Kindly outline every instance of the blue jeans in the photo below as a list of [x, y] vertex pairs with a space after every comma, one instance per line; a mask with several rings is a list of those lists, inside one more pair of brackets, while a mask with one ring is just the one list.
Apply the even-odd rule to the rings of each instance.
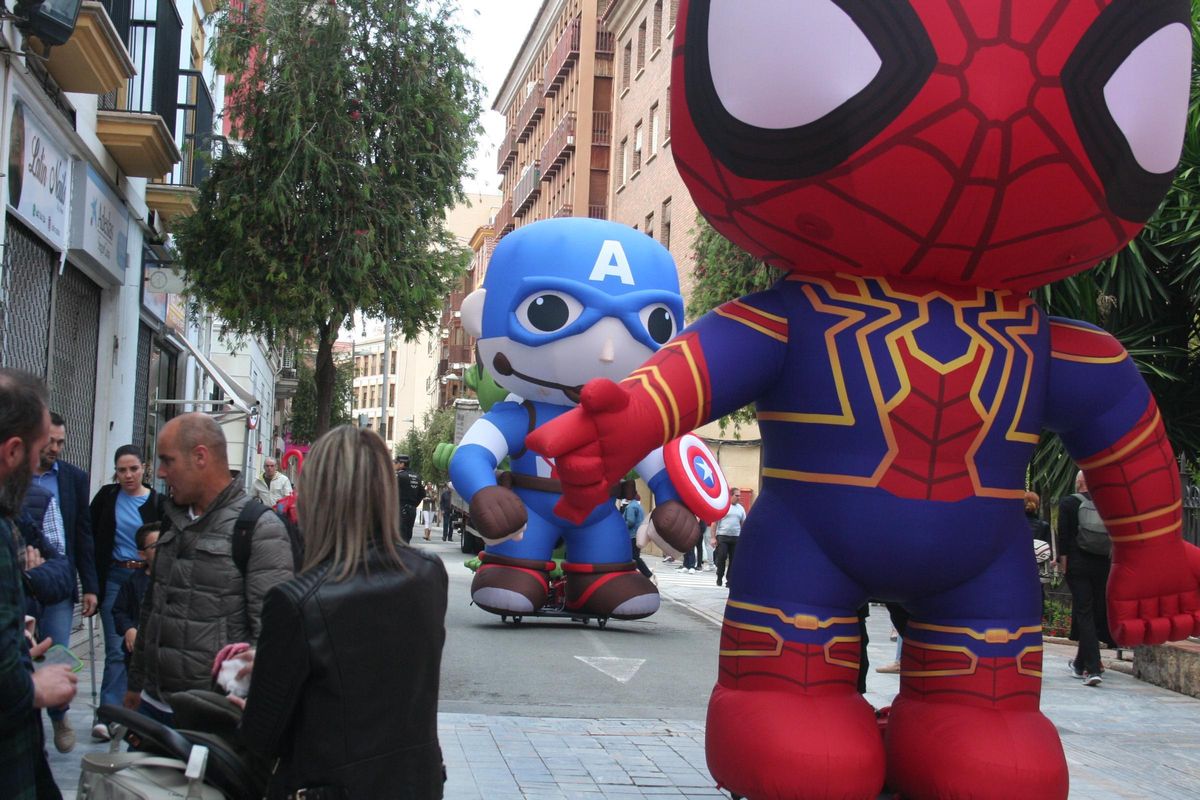
[[[74, 609], [74, 601], [67, 599], [54, 604], [44, 607], [39, 623], [40, 634], [44, 638], [48, 637], [52, 639], [54, 644], [60, 644], [69, 648]], [[63, 718], [69, 706], [65, 705], [58, 708], [48, 709], [48, 714], [52, 720], [58, 720]]]
[[101, 690], [101, 704], [121, 705], [126, 691], [127, 675], [125, 663], [125, 651], [123, 637], [117, 632], [113, 618], [112, 609], [118, 594], [135, 570], [122, 567], [111, 566], [107, 574], [105, 592], [100, 608], [100, 614], [104, 636], [104, 666]]

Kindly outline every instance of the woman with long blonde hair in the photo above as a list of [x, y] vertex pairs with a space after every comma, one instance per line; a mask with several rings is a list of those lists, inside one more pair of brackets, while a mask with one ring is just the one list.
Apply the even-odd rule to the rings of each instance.
[[308, 795], [333, 798], [386, 797], [442, 798], [443, 769], [436, 729], [437, 697], [447, 598], [447, 574], [439, 558], [407, 547], [400, 538], [397, 488], [387, 447], [375, 432], [343, 425], [322, 436], [309, 452], [298, 481], [297, 506], [306, 555], [299, 576], [269, 591], [264, 603], [262, 634], [252, 660], [251, 684], [242, 722], [243, 739], [250, 748], [276, 764], [267, 796], [271, 798], [291, 797], [304, 790]]

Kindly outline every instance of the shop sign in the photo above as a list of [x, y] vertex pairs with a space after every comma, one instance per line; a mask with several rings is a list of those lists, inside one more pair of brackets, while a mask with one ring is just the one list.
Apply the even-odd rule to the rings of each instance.
[[16, 94], [11, 116], [7, 178], [7, 205], [19, 218], [61, 251], [67, 248], [67, 217], [70, 199], [71, 159], [67, 151], [51, 138], [46, 128], [35, 117], [32, 109]]
[[75, 204], [73, 209], [71, 244], [73, 256], [81, 256], [108, 273], [118, 281], [123, 281], [128, 262], [128, 233], [130, 217], [124, 205], [90, 164], [79, 162], [76, 169], [74, 188]]

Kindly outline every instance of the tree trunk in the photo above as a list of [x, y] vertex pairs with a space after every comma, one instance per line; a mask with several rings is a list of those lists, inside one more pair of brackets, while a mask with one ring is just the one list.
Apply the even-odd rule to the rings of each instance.
[[314, 435], [314, 440], [329, 431], [336, 383], [336, 366], [333, 359], [333, 347], [338, 331], [338, 326], [332, 322], [326, 321], [319, 326], [318, 345], [314, 377], [317, 396], [316, 401], [316, 421]]

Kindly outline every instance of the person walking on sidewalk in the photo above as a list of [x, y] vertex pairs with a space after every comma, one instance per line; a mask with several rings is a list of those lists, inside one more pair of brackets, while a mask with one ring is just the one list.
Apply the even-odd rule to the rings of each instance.
[[442, 539], [444, 542], [449, 541], [453, 541], [452, 516], [452, 498], [450, 486], [446, 485], [442, 490], [439, 497], [439, 504], [442, 517]]
[[54, 643], [47, 638], [33, 647], [26, 633], [25, 606], [22, 578], [24, 552], [16, 550], [12, 518], [19, 510], [33, 470], [39, 461], [39, 454], [49, 438], [50, 421], [46, 407], [46, 389], [40, 380], [28, 373], [0, 367], [0, 797], [13, 800], [61, 798], [46, 756], [40, 709], [65, 706], [76, 694], [77, 678], [67, 665], [47, 665], [34, 672], [32, 660]]
[[[105, 644], [104, 668], [101, 689], [101, 705], [121, 705], [126, 691], [127, 676], [125, 651], [122, 645], [122, 637], [114, 618], [113, 607], [125, 584], [142, 570], [135, 533], [143, 525], [161, 520], [163, 498], [144, 484], [145, 473], [141, 450], [132, 444], [118, 447], [114, 455], [116, 482], [102, 487], [92, 500], [90, 514], [95, 543], [95, 552], [101, 602], [100, 614]], [[109, 740], [109, 726], [95, 719], [92, 730], [93, 739]]]
[[[32, 478], [32, 483], [49, 491], [57, 502], [62, 519], [64, 553], [73, 571], [77, 571], [82, 588], [82, 617], [90, 617], [98, 611], [99, 585], [94, 555], [94, 544], [89, 507], [90, 493], [90, 479], [87, 472], [63, 460], [62, 455], [66, 445], [66, 421], [53, 411], [50, 415], [50, 434]], [[44, 635], [65, 646], [69, 646], [75, 603], [79, 596], [73, 591], [71, 599], [45, 607], [41, 623]], [[76, 735], [67, 718], [68, 708], [50, 708], [48, 713], [54, 730], [54, 744], [59, 752], [69, 752], [75, 747]]]
[[733, 488], [730, 493], [731, 504], [725, 516], [711, 527], [710, 543], [714, 549], [714, 559], [716, 566], [716, 586], [724, 586], [727, 570], [731, 572], [734, 555], [746, 514], [740, 503], [741, 494], [740, 489]]
[[253, 494], [265, 505], [273, 509], [279, 501], [293, 493], [293, 488], [290, 480], [287, 475], [279, 472], [276, 459], [269, 457], [264, 460], [263, 474], [254, 480], [252, 487]]
[[1076, 476], [1076, 493], [1061, 500], [1059, 504], [1058, 539], [1060, 569], [1064, 570], [1072, 598], [1072, 615], [1079, 644], [1076, 656], [1067, 663], [1073, 675], [1087, 686], [1099, 686], [1102, 682], [1099, 640], [1102, 634], [1109, 641], [1106, 600], [1106, 590], [1111, 564], [1111, 540], [1090, 495], [1084, 474], [1081, 470]]

